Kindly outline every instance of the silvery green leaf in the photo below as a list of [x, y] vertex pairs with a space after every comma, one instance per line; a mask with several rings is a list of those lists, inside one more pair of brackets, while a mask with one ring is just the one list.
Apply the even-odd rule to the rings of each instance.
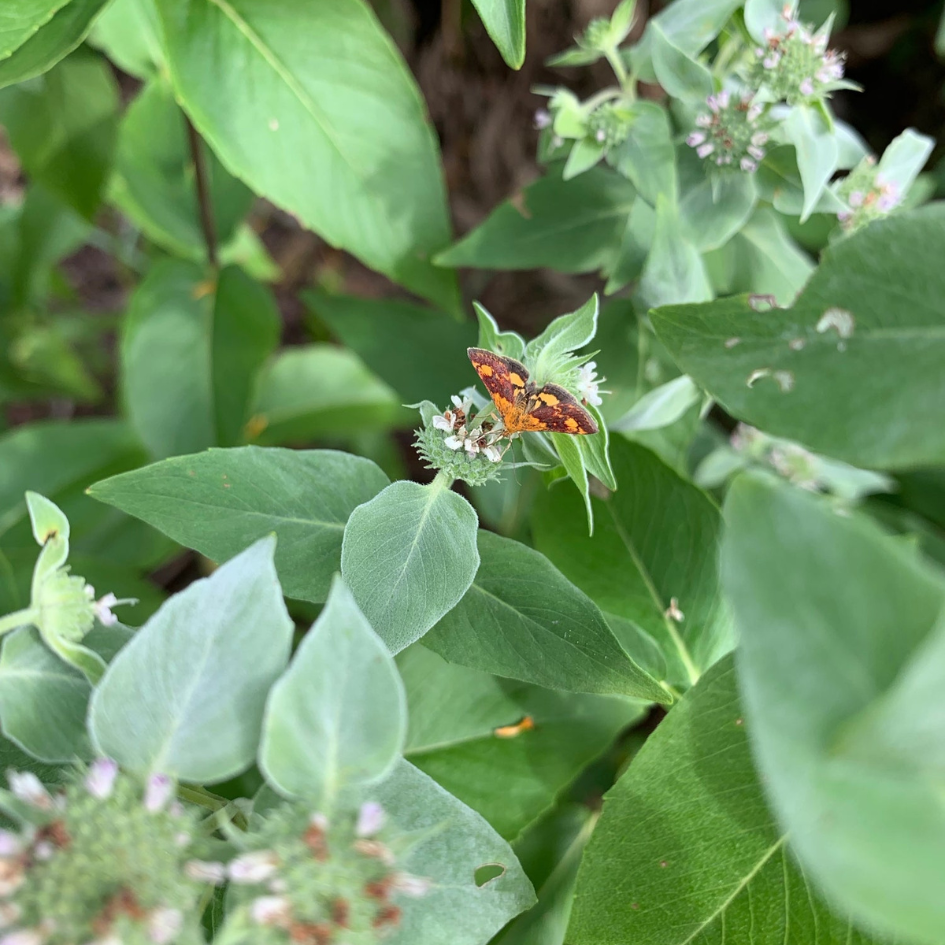
[[803, 223], [817, 206], [823, 191], [838, 167], [840, 149], [835, 131], [829, 127], [823, 115], [813, 107], [801, 104], [793, 107], [783, 125], [787, 138], [795, 146], [798, 166], [804, 190], [804, 199], [800, 217]]
[[459, 602], [472, 582], [479, 564], [476, 537], [478, 522], [474, 509], [439, 477], [426, 487], [410, 481], [397, 481], [352, 512], [344, 532], [340, 570], [360, 609], [394, 654], [425, 634], [443, 616]]
[[330, 810], [342, 789], [373, 783], [387, 775], [400, 755], [407, 731], [405, 692], [390, 652], [363, 615], [341, 579], [336, 577], [324, 609], [298, 648], [287, 671], [272, 688], [267, 702], [259, 760], [268, 781], [286, 795], [310, 799], [323, 810]]
[[521, 360], [525, 352], [525, 341], [520, 335], [513, 331], [501, 331], [493, 316], [478, 302], [474, 302], [473, 306], [476, 313], [479, 325], [479, 331], [478, 346], [506, 357]]
[[285, 608], [273, 561], [275, 537], [263, 538], [216, 570], [209, 578], [198, 580], [167, 601], [115, 657], [93, 695], [89, 717], [90, 734], [97, 750], [134, 772], [163, 774], [200, 783], [222, 781], [246, 769], [255, 759], [267, 693], [288, 662], [293, 625]]
[[673, 43], [665, 34], [658, 21], [654, 20], [649, 29], [652, 39], [652, 49], [653, 67], [660, 85], [673, 97], [689, 103], [703, 102], [715, 90], [712, 75], [707, 67]]
[[896, 186], [900, 194], [906, 193], [924, 166], [934, 146], [934, 140], [911, 129], [907, 129], [893, 140], [885, 150], [877, 165], [877, 175], [885, 182]]
[[670, 425], [680, 418], [691, 406], [699, 401], [702, 395], [699, 389], [687, 375], [682, 375], [648, 392], [621, 418], [610, 425], [612, 430], [625, 432], [657, 429]]

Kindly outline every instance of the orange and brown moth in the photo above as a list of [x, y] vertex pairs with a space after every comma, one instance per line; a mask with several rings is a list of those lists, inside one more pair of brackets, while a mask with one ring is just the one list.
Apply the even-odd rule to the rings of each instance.
[[598, 432], [598, 427], [593, 417], [570, 392], [556, 384], [547, 384], [539, 388], [530, 380], [526, 369], [520, 362], [480, 348], [468, 348], [467, 353], [472, 364], [489, 393], [509, 433], [543, 431], [570, 434], [592, 434]]

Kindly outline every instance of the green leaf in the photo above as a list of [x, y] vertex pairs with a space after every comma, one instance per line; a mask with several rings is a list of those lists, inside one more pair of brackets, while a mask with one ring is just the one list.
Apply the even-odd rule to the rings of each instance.
[[538, 363], [535, 373], [541, 375], [541, 364], [556, 364], [561, 357], [587, 345], [592, 341], [596, 333], [599, 310], [599, 299], [595, 292], [587, 302], [574, 312], [562, 315], [556, 318], [536, 337], [527, 343], [524, 356], [533, 364]]
[[109, 0], [71, 0], [66, 5], [57, 11], [51, 20], [44, 25], [5, 59], [0, 59], [0, 88], [34, 77], [46, 71], [76, 48], [86, 36], [94, 20]]
[[142, 80], [152, 77], [164, 61], [160, 32], [160, 24], [154, 0], [113, 0], [95, 23], [88, 42], [104, 52], [122, 70]]
[[824, 115], [808, 105], [796, 105], [791, 110], [783, 125], [786, 137], [796, 148], [798, 166], [804, 190], [804, 200], [800, 218], [802, 224], [815, 209], [823, 191], [838, 167], [839, 151], [837, 139], [832, 128], [828, 128]]
[[524, 62], [526, 38], [525, 31], [525, 0], [473, 0], [473, 4], [476, 8], [490, 36], [507, 64], [513, 69], [520, 69]]
[[757, 199], [753, 175], [737, 173], [721, 173], [715, 180], [707, 178], [700, 167], [698, 182], [684, 192], [679, 205], [680, 222], [685, 237], [702, 253], [719, 248], [741, 231], [752, 215]]
[[884, 182], [894, 184], [898, 189], [900, 194], [905, 194], [909, 189], [924, 166], [934, 146], [934, 140], [911, 129], [907, 129], [893, 140], [885, 150], [878, 163], [876, 170]]
[[653, 208], [638, 195], [633, 203], [617, 252], [608, 267], [608, 281], [605, 288], [605, 294], [611, 295], [629, 283], [638, 279], [642, 273], [654, 236], [656, 216]]
[[[945, 830], [941, 806], [942, 749], [941, 729], [933, 720], [942, 713], [941, 663], [945, 582], [910, 546], [888, 535], [863, 516], [839, 516], [825, 500], [766, 477], [742, 475], [729, 491], [723, 574], [740, 633], [739, 665], [747, 710], [753, 719], [755, 754], [779, 820], [789, 830], [797, 857], [830, 896], [864, 921], [909, 940], [940, 943], [945, 913], [940, 881], [945, 865]], [[901, 715], [908, 699], [909, 719]]]
[[696, 403], [701, 399], [701, 393], [688, 376], [683, 375], [655, 388], [640, 398], [623, 417], [611, 424], [611, 429], [615, 431], [633, 431], [659, 429], [677, 421]]
[[[397, 865], [411, 874], [432, 879], [431, 891], [403, 912], [402, 922], [385, 937], [385, 945], [483, 945], [512, 918], [535, 903], [534, 892], [511, 848], [483, 819], [406, 761], [401, 760], [387, 779], [362, 791], [361, 799], [379, 802], [393, 823], [401, 832], [417, 839]], [[480, 867], [495, 867], [501, 873], [481, 886], [475, 880]]]
[[386, 429], [407, 417], [409, 422], [415, 416], [402, 409], [400, 400], [394, 391], [367, 369], [355, 353], [339, 346], [327, 344], [290, 347], [281, 351], [262, 374], [255, 397], [249, 431], [250, 438], [265, 444], [305, 443], [321, 437], [375, 429]]
[[[476, 332], [468, 320], [459, 321], [440, 311], [393, 299], [376, 300], [312, 290], [303, 293], [303, 299], [311, 312], [329, 327], [333, 335], [360, 357], [370, 370], [396, 391], [402, 403], [418, 403], [426, 398], [439, 405], [446, 405], [450, 396], [469, 384], [471, 368], [466, 353], [467, 347], [476, 344]], [[422, 371], [415, 368], [418, 362], [423, 365]]]
[[291, 666], [272, 689], [267, 704], [259, 761], [268, 781], [286, 795], [311, 799], [324, 810], [331, 809], [340, 791], [348, 787], [371, 784], [386, 776], [400, 757], [406, 735], [407, 709], [404, 688], [389, 650], [364, 617], [344, 583], [336, 577], [324, 609], [294, 655]]
[[712, 74], [707, 67], [672, 42], [663, 31], [656, 18], [649, 27], [653, 65], [657, 80], [669, 95], [684, 102], [702, 104], [714, 89]]
[[[705, 494], [681, 478], [647, 449], [615, 436], [611, 448], [618, 489], [606, 501], [592, 499], [597, 527], [593, 538], [587, 535], [581, 504], [571, 491], [555, 487], [538, 499], [531, 522], [536, 545], [605, 612], [634, 623], [659, 644], [668, 665], [665, 681], [674, 686], [687, 686], [732, 646], [731, 633], [718, 588], [717, 563], [720, 518], [717, 508]], [[679, 622], [668, 614], [673, 598], [684, 617]], [[635, 641], [631, 639], [624, 646], [630, 650]]]
[[593, 509], [590, 498], [590, 482], [582, 451], [577, 442], [577, 438], [570, 435], [551, 433], [549, 436], [554, 450], [561, 462], [567, 475], [573, 482], [584, 501], [587, 518], [587, 529], [589, 534], [593, 534], [594, 526], [594, 520]]
[[29, 40], [33, 34], [54, 17], [56, 11], [65, 6], [70, 0], [5, 0], [2, 23], [0, 23], [0, 60], [9, 57], [16, 49]]
[[441, 265], [513, 270], [547, 267], [566, 273], [593, 271], [607, 265], [617, 247], [635, 196], [635, 188], [623, 177], [605, 168], [595, 168], [570, 181], [561, 180], [560, 171], [553, 170], [495, 209], [482, 224], [435, 259]]
[[674, 135], [667, 110], [653, 102], [639, 101], [629, 108], [632, 122], [630, 135], [624, 142], [608, 154], [608, 162], [633, 183], [642, 198], [656, 207], [660, 198], [675, 202], [677, 193]]
[[[164, 78], [155, 78], [131, 102], [122, 119], [116, 156], [115, 175], [111, 181], [110, 195], [120, 208], [153, 241], [170, 252], [195, 261], [206, 261], [207, 251], [198, 205], [192, 155], [187, 138], [185, 117]], [[204, 161], [217, 241], [225, 245], [231, 240], [254, 200], [253, 194], [245, 185], [228, 174], [210, 150], [204, 147]]]
[[945, 206], [936, 204], [880, 221], [830, 247], [792, 309], [757, 313], [745, 298], [730, 299], [703, 306], [669, 307], [651, 314], [655, 329], [683, 371], [724, 406], [730, 414], [769, 433], [798, 441], [814, 450], [861, 467], [899, 469], [945, 462], [945, 375], [939, 368], [945, 357], [945, 323], [940, 300], [945, 290], [945, 271], [938, 261], [945, 250]]
[[407, 481], [397, 481], [353, 511], [344, 532], [341, 560], [342, 575], [365, 616], [394, 654], [421, 637], [459, 602], [471, 584], [480, 562], [476, 544], [477, 518], [474, 509], [439, 477], [426, 487]]
[[275, 555], [276, 567], [286, 595], [320, 603], [326, 599], [332, 575], [339, 569], [343, 529], [352, 509], [376, 495], [389, 481], [372, 461], [335, 451], [299, 451], [271, 448], [243, 447], [169, 459], [95, 484], [89, 491], [93, 497], [140, 518], [186, 546], [222, 563], [273, 531], [279, 540]]
[[484, 306], [477, 302], [473, 302], [479, 327], [477, 346], [485, 349], [516, 360], [520, 360], [525, 356], [526, 344], [523, 338], [517, 333], [513, 331], [501, 331], [495, 319]]
[[751, 758], [746, 729], [752, 729], [754, 716], [743, 717], [730, 657], [711, 669], [659, 726], [606, 797], [603, 813], [583, 857], [567, 940], [574, 945], [682, 945], [697, 942], [701, 945], [807, 945], [815, 941], [869, 945], [875, 941], [852, 927], [846, 916], [832, 913], [787, 852], [784, 837], [769, 814]]
[[[4, 270], [0, 276], [7, 284], [0, 286], [0, 304], [9, 309], [37, 307], [45, 306], [55, 271], [54, 267], [61, 259], [78, 249], [88, 238], [90, 225], [57, 196], [40, 184], [34, 182], [27, 190], [23, 202], [7, 220], [9, 244], [3, 255]], [[3, 352], [7, 358], [13, 352]]]
[[235, 446], [243, 440], [243, 429], [255, 391], [258, 373], [269, 355], [278, 347], [281, 329], [281, 318], [270, 292], [237, 267], [227, 267], [220, 272], [217, 282], [210, 338], [213, 416], [217, 443], [223, 446]]
[[57, 567], [63, 563], [68, 553], [68, 542], [70, 531], [68, 519], [54, 503], [40, 494], [34, 492], [26, 491], [25, 498], [34, 537], [38, 545], [43, 546], [52, 540], [58, 539], [64, 542], [65, 550], [62, 560], [56, 563], [53, 567]]
[[169, 600], [116, 656], [93, 695], [89, 715], [90, 734], [98, 751], [133, 771], [162, 773], [200, 783], [226, 780], [244, 770], [255, 759], [267, 691], [288, 663], [293, 624], [286, 611], [273, 562], [275, 538], [264, 538], [206, 578], [195, 582]]
[[782, 14], [786, 6], [778, 0], [745, 0], [744, 10], [745, 26], [753, 40], [757, 43], [767, 43], [766, 30], [772, 32], [777, 35], [783, 32], [786, 23]]
[[215, 444], [228, 445], [239, 442], [255, 385], [255, 373], [278, 342], [279, 317], [269, 292], [236, 268], [223, 269], [216, 281], [199, 266], [181, 261], [164, 260], [153, 267], [132, 298], [122, 340], [123, 387], [129, 418], [151, 453], [159, 458], [192, 452]]
[[605, 146], [593, 139], [587, 138], [581, 138], [573, 144], [562, 172], [562, 180], [567, 183], [594, 167], [604, 157], [606, 150]]
[[589, 763], [605, 751], [621, 730], [644, 715], [645, 705], [618, 698], [557, 692], [497, 678], [483, 672], [447, 663], [420, 644], [404, 651], [397, 659], [407, 691], [410, 725], [406, 757], [470, 807], [482, 814], [502, 836], [512, 839], [554, 805], [556, 799]]
[[[569, 804], [562, 807], [517, 842], [515, 849], [538, 893], [539, 901], [532, 909], [515, 919], [493, 941], [493, 945], [563, 945], [572, 906], [579, 865], [586, 845], [597, 822], [597, 815], [582, 805]], [[553, 843], [542, 843], [547, 833], [553, 836]]]
[[68, 763], [79, 757], [89, 757], [90, 749], [85, 729], [86, 708], [91, 690], [86, 678], [77, 670], [57, 657], [42, 641], [37, 630], [31, 627], [23, 627], [4, 637], [0, 657], [0, 721], [5, 735], [21, 748], [40, 760], [51, 763]]
[[[742, 3], [742, 0], [677, 0], [661, 10], [648, 24], [651, 28], [654, 23], [673, 44], [688, 55], [695, 56], [717, 37], [730, 18]], [[635, 51], [635, 58], [650, 54], [652, 38], [646, 35]]]
[[99, 204], [102, 190], [110, 171], [117, 130], [118, 92], [116, 83], [106, 64], [98, 58], [76, 54], [32, 82], [0, 91], [0, 120], [13, 147], [29, 175], [55, 193], [86, 217], [91, 218]]
[[471, 589], [425, 638], [424, 644], [449, 662], [554, 689], [578, 692], [626, 695], [650, 701], [670, 701], [666, 692], [631, 660], [621, 648], [596, 605], [540, 553], [516, 541], [481, 531], [478, 540], [481, 562]]
[[730, 243], [737, 253], [736, 269], [730, 291], [774, 296], [779, 305], [789, 305], [801, 290], [814, 270], [814, 265], [810, 258], [789, 235], [780, 216], [769, 208], [759, 208]]
[[712, 298], [712, 292], [700, 252], [685, 236], [678, 206], [668, 198], [661, 196], [656, 201], [656, 222], [652, 245], [643, 272], [638, 291], [642, 301], [648, 308], [687, 301], [703, 301]]
[[[395, 47], [363, 0], [323, 0], [300, 7], [294, 0], [273, 0], [261, 5], [249, 0], [209, 3], [204, 0], [158, 0], [170, 74], [178, 99], [226, 167], [261, 195], [290, 211], [334, 246], [351, 251], [366, 263], [450, 310], [459, 305], [454, 274], [433, 268], [429, 256], [450, 240], [450, 229], [436, 143], [419, 91]], [[207, 56], [208, 43], [217, 53]]]
[[[61, 505], [67, 517], [72, 518], [74, 505], [63, 500], [79, 493], [96, 479], [115, 470], [137, 465], [141, 458], [141, 451], [126, 425], [116, 420], [94, 420], [84, 419], [67, 422], [49, 421], [19, 426], [0, 438], [0, 536], [2, 547], [27, 547], [35, 556], [35, 546], [29, 532], [24, 494], [30, 488]], [[77, 503], [88, 506], [88, 500], [83, 497]]]

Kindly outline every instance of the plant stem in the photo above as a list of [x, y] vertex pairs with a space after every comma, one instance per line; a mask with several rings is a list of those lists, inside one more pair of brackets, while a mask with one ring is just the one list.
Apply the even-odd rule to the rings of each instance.
[[219, 267], [217, 248], [216, 232], [201, 139], [189, 118], [185, 115], [185, 121], [190, 149], [194, 166], [196, 188], [201, 225], [207, 249], [208, 262], [215, 268]]
[[626, 90], [628, 76], [626, 68], [620, 56], [619, 50], [615, 47], [611, 47], [605, 51], [605, 55], [617, 78], [622, 90]]
[[22, 626], [33, 625], [37, 615], [33, 608], [27, 608], [22, 610], [12, 613], [0, 618], [0, 635], [16, 629]]
[[444, 471], [440, 470], [430, 485], [435, 491], [446, 491], [450, 489], [455, 480]]

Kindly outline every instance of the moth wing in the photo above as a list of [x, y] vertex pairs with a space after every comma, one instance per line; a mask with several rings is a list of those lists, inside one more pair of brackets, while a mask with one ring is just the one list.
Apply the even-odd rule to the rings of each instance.
[[541, 423], [546, 431], [577, 435], [598, 433], [598, 426], [593, 417], [570, 392], [555, 384], [547, 384], [532, 395], [531, 404], [528, 415]]
[[468, 348], [467, 353], [473, 366], [503, 417], [507, 416], [516, 409], [516, 405], [522, 406], [528, 384], [528, 372], [520, 362], [510, 358], [506, 358], [481, 348]]

